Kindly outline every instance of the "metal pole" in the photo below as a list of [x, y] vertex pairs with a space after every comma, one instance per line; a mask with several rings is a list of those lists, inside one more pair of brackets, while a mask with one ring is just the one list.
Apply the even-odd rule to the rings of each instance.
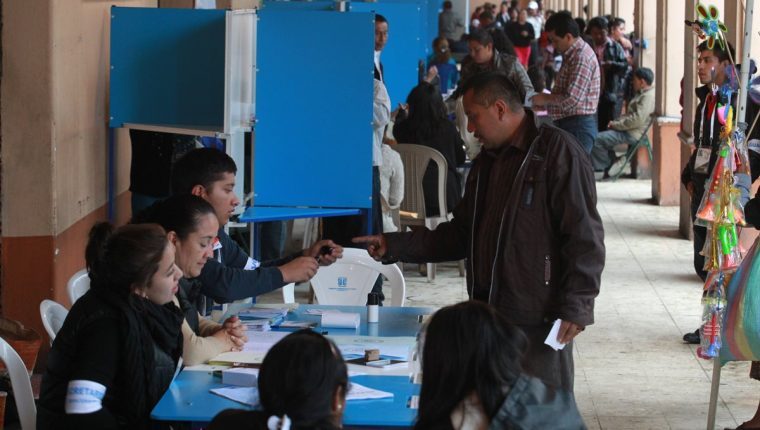
[[744, 29], [742, 49], [742, 54], [739, 61], [743, 66], [740, 72], [740, 91], [737, 109], [737, 123], [745, 122], [748, 92], [749, 72], [751, 41], [751, 36], [753, 17], [753, 10], [754, 0], [746, 0], [746, 5], [744, 13]]
[[707, 426], [707, 430], [714, 430], [715, 426], [717, 404], [718, 400], [721, 369], [720, 356], [713, 358], [713, 366], [712, 381], [708, 414]]

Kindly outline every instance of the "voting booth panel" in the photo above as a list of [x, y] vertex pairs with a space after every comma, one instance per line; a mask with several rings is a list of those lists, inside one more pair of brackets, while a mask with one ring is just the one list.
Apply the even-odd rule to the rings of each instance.
[[336, 9], [336, 2], [331, 0], [302, 1], [280, 0], [268, 0], [262, 2], [262, 10], [300, 10], [323, 11], [332, 11]]
[[111, 25], [110, 127], [120, 127], [127, 123], [164, 125], [171, 126], [203, 126], [222, 130], [224, 121], [225, 81], [225, 11], [218, 10], [165, 9], [145, 8], [113, 7]]
[[442, 9], [443, 0], [379, 0], [379, 3], [416, 3], [419, 7], [419, 15], [421, 28], [422, 46], [426, 57], [432, 54], [432, 42], [438, 35], [438, 16]]
[[371, 12], [383, 15], [389, 21], [389, 38], [381, 57], [385, 74], [384, 79], [393, 106], [406, 101], [407, 94], [418, 84], [418, 64], [420, 60], [425, 61], [425, 48], [423, 44], [423, 34], [420, 2], [412, 1], [390, 3], [371, 3], [351, 2], [350, 7], [351, 12]]
[[258, 31], [256, 93], [257, 118], [255, 133], [254, 206], [303, 206], [349, 208], [371, 208], [372, 162], [372, 124], [374, 20], [372, 13], [347, 13], [291, 10], [285, 11], [265, 8], [259, 12]]

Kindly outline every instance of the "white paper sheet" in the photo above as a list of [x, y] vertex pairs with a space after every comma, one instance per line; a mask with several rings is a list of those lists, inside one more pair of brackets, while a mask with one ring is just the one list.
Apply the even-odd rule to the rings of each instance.
[[237, 402], [245, 404], [254, 407], [259, 404], [259, 395], [257, 387], [224, 387], [222, 388], [211, 389], [210, 392]]
[[565, 344], [560, 343], [557, 339], [557, 334], [558, 336], [561, 320], [557, 319], [554, 323], [544, 343], [551, 347], [556, 351], [561, 350], [565, 347]]
[[275, 344], [290, 333], [286, 331], [270, 331], [266, 332], [252, 331], [247, 331], [248, 340], [243, 347], [243, 351], [250, 352], [255, 352], [265, 354]]
[[346, 397], [346, 401], [390, 398], [394, 397], [393, 393], [386, 392], [374, 389], [352, 382], [349, 390]]

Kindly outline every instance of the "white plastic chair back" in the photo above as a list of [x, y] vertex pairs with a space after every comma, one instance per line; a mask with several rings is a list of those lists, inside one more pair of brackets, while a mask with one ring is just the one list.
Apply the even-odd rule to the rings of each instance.
[[[399, 144], [392, 146], [401, 156], [403, 162], [405, 179], [404, 188], [405, 196], [400, 207], [401, 211], [416, 213], [416, 218], [405, 216], [400, 216], [400, 231], [406, 231], [407, 226], [424, 226], [431, 230], [435, 229], [438, 224], [448, 220], [446, 196], [446, 187], [448, 170], [446, 160], [440, 152], [427, 146], [412, 144]], [[438, 207], [443, 213], [433, 217], [426, 213], [423, 185], [423, 178], [429, 163], [435, 163], [438, 171]], [[435, 277], [436, 265], [432, 263], [427, 263], [427, 281], [433, 281]], [[460, 261], [460, 274], [464, 273], [464, 263]]]
[[368, 295], [380, 273], [388, 279], [383, 285], [384, 294], [391, 293], [390, 302], [391, 306], [403, 306], [405, 301], [405, 283], [402, 272], [395, 264], [385, 265], [372, 259], [364, 249], [344, 248], [343, 257], [329, 266], [320, 267], [316, 274], [311, 281], [317, 301], [324, 305], [366, 305]]
[[72, 305], [90, 289], [90, 279], [86, 269], [82, 269], [74, 274], [69, 280], [67, 284], [67, 290], [71, 305]]
[[30, 378], [25, 365], [18, 354], [4, 339], [0, 338], [0, 358], [4, 363], [7, 369], [10, 379], [22, 429], [25, 430], [34, 430], [36, 427], [36, 408], [33, 395]]
[[52, 344], [58, 332], [62, 326], [69, 311], [64, 306], [55, 301], [46, 299], [40, 303], [40, 312], [43, 325], [50, 339], [50, 344]]
[[438, 171], [438, 206], [444, 213], [443, 217], [445, 220], [447, 206], [446, 201], [447, 162], [440, 152], [427, 146], [412, 144], [400, 144], [392, 146], [401, 156], [404, 167], [404, 199], [399, 207], [403, 211], [417, 213], [417, 219], [401, 218], [401, 225], [425, 225], [426, 219], [431, 216], [426, 213], [423, 186], [423, 178], [429, 163], [435, 163]]

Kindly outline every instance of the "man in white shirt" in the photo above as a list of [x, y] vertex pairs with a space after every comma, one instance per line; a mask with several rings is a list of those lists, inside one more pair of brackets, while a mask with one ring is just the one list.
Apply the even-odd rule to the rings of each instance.
[[375, 37], [374, 60], [375, 69], [374, 70], [374, 78], [384, 83], [385, 83], [385, 78], [383, 66], [381, 60], [381, 54], [388, 40], [388, 22], [386, 18], [379, 14], [375, 14]]

